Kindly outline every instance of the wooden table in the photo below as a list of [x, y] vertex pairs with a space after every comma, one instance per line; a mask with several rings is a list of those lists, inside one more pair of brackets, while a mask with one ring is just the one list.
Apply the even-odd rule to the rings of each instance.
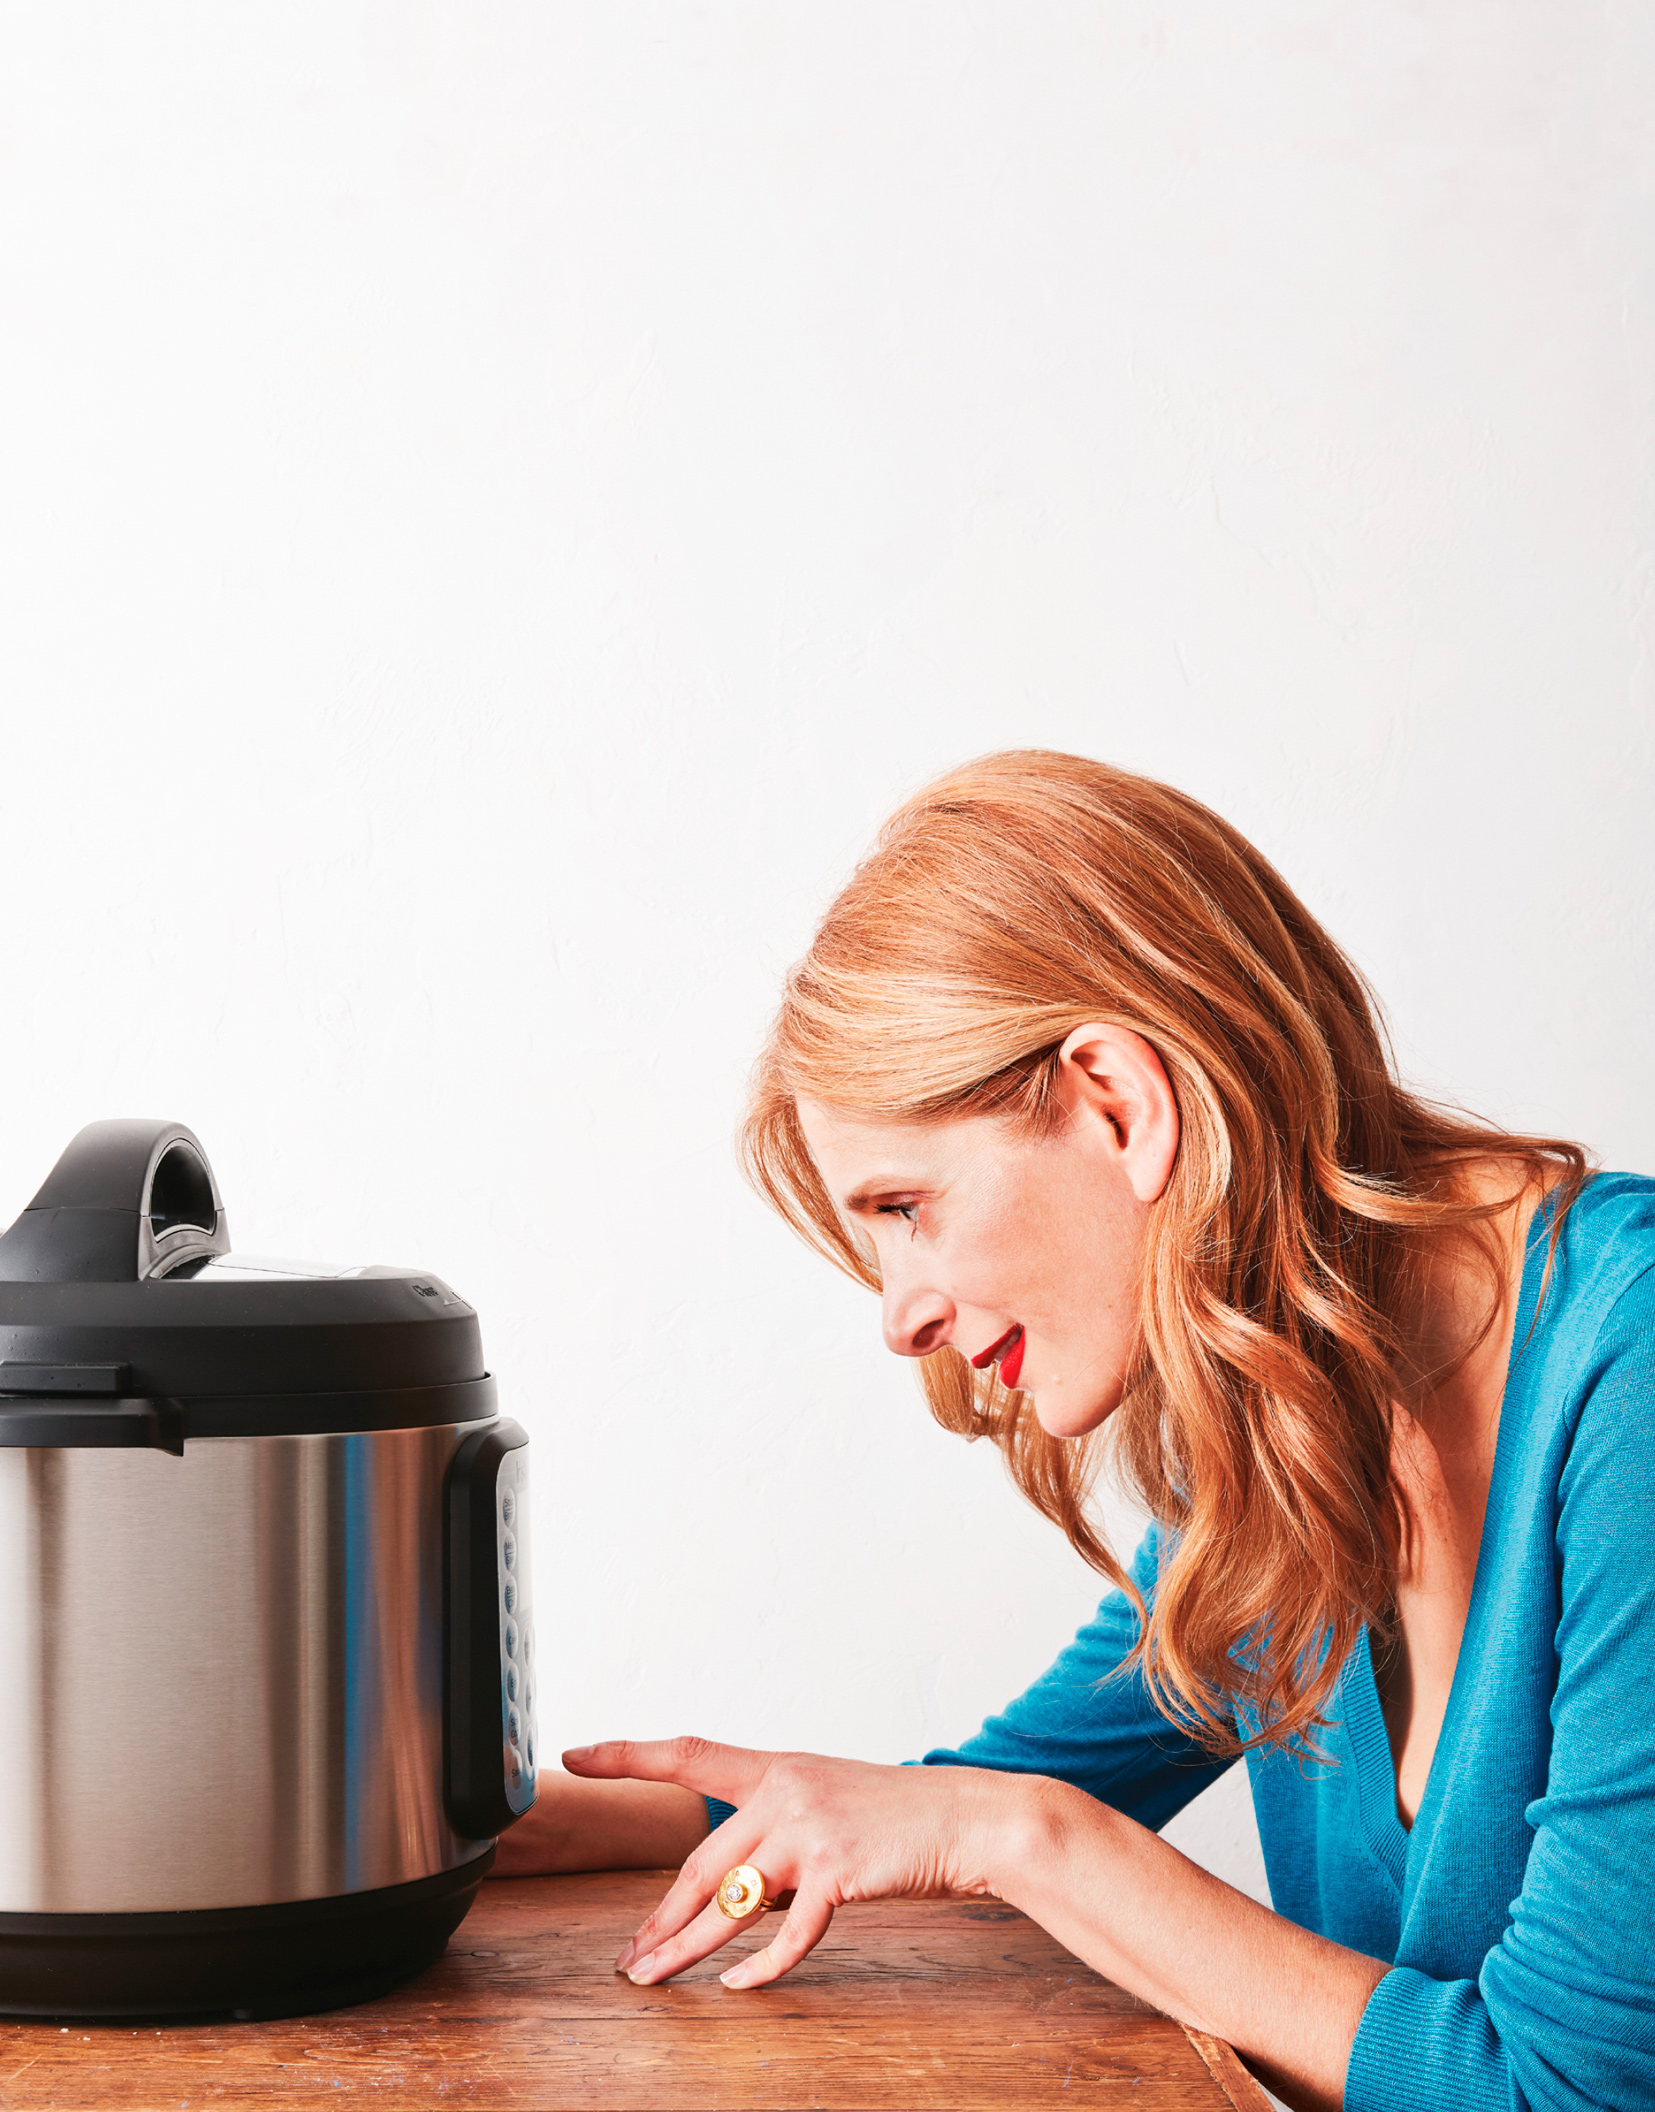
[[1133, 2107], [1136, 2112], [1264, 2112], [1267, 2101], [1227, 2046], [1187, 2033], [1093, 1974], [1019, 1913], [991, 1902], [887, 1903], [843, 1910], [813, 1957], [771, 1989], [736, 1994], [717, 1983], [731, 1951], [661, 1988], [637, 1988], [611, 1970], [618, 1947], [666, 1888], [669, 1872], [489, 1882], [440, 1963], [386, 2000], [323, 2016], [264, 2024], [149, 2027], [0, 2023], [0, 2106], [7, 2108], [268, 2108], [359, 2107], [401, 2112], [441, 2107], [583, 2108], [583, 2112], [793, 2112], [793, 2108], [918, 2108]]

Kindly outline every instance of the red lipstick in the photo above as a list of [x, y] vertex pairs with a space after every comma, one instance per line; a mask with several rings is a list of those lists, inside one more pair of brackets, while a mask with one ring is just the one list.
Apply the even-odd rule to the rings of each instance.
[[1009, 1387], [1014, 1386], [1022, 1365], [1024, 1345], [1024, 1332], [1021, 1324], [1015, 1324], [983, 1351], [970, 1360], [975, 1369], [984, 1369], [993, 1364], [998, 1364], [1001, 1381]]

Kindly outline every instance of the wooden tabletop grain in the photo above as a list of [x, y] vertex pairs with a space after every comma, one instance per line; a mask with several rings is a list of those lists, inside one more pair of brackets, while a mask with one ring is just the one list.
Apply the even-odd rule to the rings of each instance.
[[992, 1902], [886, 1903], [842, 1910], [812, 1958], [773, 1988], [736, 1994], [716, 1980], [731, 1951], [665, 1986], [641, 1989], [612, 1972], [614, 1953], [666, 1887], [669, 1873], [634, 1873], [488, 1882], [441, 1962], [389, 1998], [328, 2015], [273, 2023], [156, 2027], [0, 2023], [0, 2107], [190, 2112], [213, 2106], [269, 2112], [356, 2105], [400, 2112], [447, 2106], [625, 2112], [792, 2112], [797, 2108], [968, 2112], [1082, 2105], [1161, 2112], [1260, 2112], [1268, 2103], [1227, 2046], [1188, 2033], [1094, 1975], [1020, 1914]]

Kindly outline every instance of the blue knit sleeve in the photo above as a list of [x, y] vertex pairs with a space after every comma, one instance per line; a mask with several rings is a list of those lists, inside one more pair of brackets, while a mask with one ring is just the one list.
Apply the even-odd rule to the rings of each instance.
[[[1174, 1726], [1156, 1708], [1138, 1671], [1119, 1671], [1136, 1641], [1136, 1615], [1124, 1593], [1112, 1592], [1045, 1674], [957, 1749], [936, 1749], [924, 1755], [924, 1765], [960, 1765], [1050, 1776], [1075, 1785], [1148, 1827], [1159, 1829], [1232, 1763], [1214, 1757]], [[1135, 1554], [1131, 1575], [1147, 1602], [1153, 1599], [1159, 1564], [1159, 1531], [1152, 1526]]]
[[1625, 1291], [1598, 1334], [1558, 1487], [1555, 1530], [1560, 1584], [1552, 1745], [1545, 1790], [1525, 1811], [1534, 1842], [1501, 1942], [1488, 1952], [1476, 1979], [1440, 1981], [1414, 1969], [1394, 1969], [1379, 1982], [1364, 2012], [1346, 2076], [1345, 2112], [1587, 2112], [1587, 2108], [1655, 2106], [1655, 1718], [1647, 1697], [1655, 1653], [1655, 1271]]

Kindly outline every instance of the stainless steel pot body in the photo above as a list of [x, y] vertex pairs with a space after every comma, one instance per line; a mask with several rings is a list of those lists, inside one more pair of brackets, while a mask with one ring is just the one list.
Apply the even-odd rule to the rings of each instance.
[[180, 1456], [146, 1449], [0, 1449], [0, 1912], [113, 1913], [225, 1908], [327, 1897], [406, 1883], [459, 1867], [487, 1849], [455, 1832], [444, 1811], [443, 1475], [469, 1424], [354, 1434], [192, 1438]]

